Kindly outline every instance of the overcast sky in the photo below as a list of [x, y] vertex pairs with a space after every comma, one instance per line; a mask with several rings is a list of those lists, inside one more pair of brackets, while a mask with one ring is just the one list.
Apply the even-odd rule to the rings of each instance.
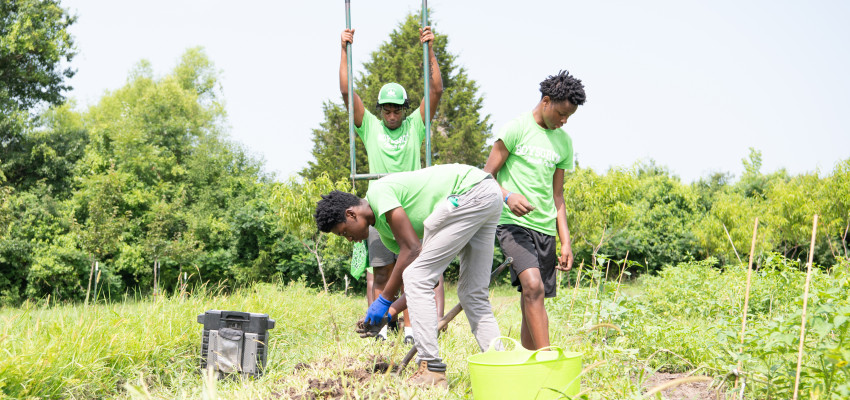
[[[604, 173], [610, 166], [629, 166], [640, 160], [654, 159], [688, 182], [715, 172], [742, 173], [741, 161], [751, 146], [763, 152], [763, 173], [786, 167], [793, 174], [817, 170], [828, 175], [839, 160], [850, 158], [850, 22], [850, 1], [577, 1], [555, 0], [493, 1], [431, 0], [433, 30], [449, 36], [449, 49], [478, 84], [495, 133], [511, 119], [533, 107], [539, 99], [538, 82], [564, 68], [584, 81], [588, 100], [564, 127], [572, 138], [578, 163]], [[78, 72], [70, 82], [80, 109], [97, 102], [104, 92], [124, 86], [129, 72], [139, 60], [148, 59], [159, 76], [172, 70], [187, 47], [202, 46], [221, 73], [231, 138], [265, 161], [266, 169], [283, 179], [304, 167], [311, 158], [311, 131], [323, 121], [322, 104], [324, 100], [342, 101], [338, 91], [339, 35], [345, 24], [344, 1], [260, 1], [180, 0], [114, 1], [66, 0], [61, 4], [80, 18], [71, 28], [79, 53], [72, 63]], [[420, 13], [421, 1], [352, 1], [352, 22], [356, 32], [353, 54], [355, 74], [363, 70], [362, 65], [409, 12]]]

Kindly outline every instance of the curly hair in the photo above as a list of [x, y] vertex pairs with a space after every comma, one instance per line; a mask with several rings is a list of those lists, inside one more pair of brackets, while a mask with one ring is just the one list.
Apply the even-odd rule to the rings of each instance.
[[560, 102], [566, 100], [577, 106], [584, 104], [586, 97], [583, 84], [580, 80], [571, 75], [566, 70], [562, 70], [556, 75], [550, 76], [540, 83], [541, 99], [547, 95], [554, 102]]
[[323, 232], [330, 232], [334, 226], [345, 221], [345, 211], [350, 207], [355, 206], [360, 204], [360, 198], [353, 194], [337, 190], [335, 190], [326, 195], [322, 195], [322, 200], [317, 201], [316, 210], [314, 216], [318, 229]]

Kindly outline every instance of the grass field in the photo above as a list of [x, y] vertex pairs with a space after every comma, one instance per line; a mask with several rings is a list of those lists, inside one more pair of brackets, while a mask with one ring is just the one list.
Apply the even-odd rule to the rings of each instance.
[[[479, 351], [463, 314], [452, 322], [440, 342], [450, 381], [449, 392], [407, 386], [403, 379], [413, 371], [412, 365], [399, 377], [372, 371], [375, 363], [400, 361], [408, 349], [397, 336], [384, 344], [359, 338], [352, 329], [365, 310], [365, 299], [360, 295], [329, 294], [295, 283], [276, 285], [264, 284], [225, 295], [209, 290], [154, 300], [128, 298], [118, 302], [92, 305], [28, 304], [16, 309], [0, 309], [0, 393], [9, 398], [128, 398], [141, 399], [354, 398], [472, 398], [466, 358]], [[728, 283], [739, 281], [740, 272], [723, 272], [697, 262], [670, 269], [666, 275], [641, 280], [618, 291], [615, 282], [585, 281], [573, 301], [573, 288], [562, 288], [557, 299], [547, 300], [552, 343], [583, 354], [584, 366], [599, 364], [582, 376], [583, 398], [640, 399], [647, 387], [690, 374], [711, 377], [711, 381], [680, 386], [680, 394], [665, 392], [664, 398], [716, 395], [719, 385], [721, 397], [733, 387], [729, 374], [740, 358], [752, 378], [743, 398], [783, 398], [789, 389], [787, 368], [797, 346], [790, 339], [785, 350], [765, 351], [768, 334], [758, 330], [786, 330], [780, 316], [794, 319], [796, 285], [781, 285], [782, 276], [798, 279], [799, 271], [755, 277], [751, 323], [743, 356], [736, 354], [741, 290]], [[202, 326], [195, 321], [198, 314], [210, 309], [235, 310], [266, 313], [278, 323], [270, 333], [268, 362], [264, 377], [246, 382], [208, 379], [197, 370]], [[847, 314], [847, 277], [822, 274], [814, 281], [814, 311], [832, 315], [832, 326], [825, 328], [815, 320], [811, 341], [826, 339], [829, 349], [813, 342], [807, 346], [806, 398], [840, 398], [847, 385], [845, 332], [848, 324], [834, 318]], [[503, 335], [518, 339], [520, 317], [517, 293], [510, 287], [495, 287], [491, 292], [492, 305]], [[447, 310], [457, 302], [453, 286], [447, 289]], [[816, 374], [818, 362], [825, 360], [834, 367]], [[835, 298], [828, 302], [825, 296], [831, 289]], [[832, 314], [820, 308], [832, 304]]]

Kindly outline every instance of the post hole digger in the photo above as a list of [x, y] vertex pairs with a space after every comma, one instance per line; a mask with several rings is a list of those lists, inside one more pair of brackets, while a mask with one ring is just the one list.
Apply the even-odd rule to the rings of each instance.
[[[380, 324], [371, 324], [362, 319], [357, 323], [356, 332], [363, 337], [374, 337], [388, 321], [385, 317]], [[443, 331], [448, 325], [463, 309], [462, 305], [459, 303], [452, 308], [439, 322], [438, 327], [438, 331]], [[490, 274], [490, 283], [492, 284], [504, 269], [511, 265], [513, 259], [510, 256]], [[407, 353], [399, 365], [397, 372], [402, 371], [417, 353], [417, 349], [414, 345]], [[402, 310], [396, 310], [397, 313]]]
[[[348, 28], [341, 34], [340, 91], [347, 98], [357, 134], [367, 143], [371, 132], [395, 138], [396, 131], [406, 126], [411, 133], [402, 133], [414, 162], [406, 167], [374, 172], [373, 161], [381, 161], [384, 153], [367, 150], [370, 163], [370, 174], [363, 177], [352, 172], [352, 180], [380, 178], [370, 182], [364, 197], [336, 190], [324, 195], [317, 205], [315, 217], [319, 231], [333, 233], [352, 241], [368, 241], [369, 264], [381, 268], [381, 286], [376, 273], [363, 327], [385, 325], [387, 314], [394, 321], [398, 310], [407, 309], [406, 322], [412, 322], [410, 339], [415, 341], [419, 371], [407, 380], [414, 384], [429, 384], [446, 387], [446, 365], [439, 356], [438, 329], [440, 318], [435, 309], [435, 288], [452, 259], [459, 256], [458, 297], [464, 309], [472, 332], [482, 350], [500, 333], [489, 302], [489, 287], [496, 228], [503, 208], [502, 195], [498, 184], [492, 175], [476, 167], [462, 164], [431, 165], [430, 142], [430, 125], [443, 90], [442, 79], [432, 45], [435, 38], [427, 23], [427, 2], [423, 1], [420, 41], [423, 47], [424, 95], [419, 109], [406, 117], [407, 124], [397, 125], [398, 105], [403, 111], [408, 102], [404, 89], [396, 84], [385, 84], [378, 96], [378, 103], [383, 122], [367, 111], [361, 99], [350, 91], [350, 49], [354, 31]], [[419, 148], [425, 142], [425, 168], [420, 169]], [[380, 251], [373, 252], [373, 242], [376, 248], [383, 246], [391, 255], [384, 257]], [[405, 307], [398, 300], [403, 290]], [[402, 148], [393, 144], [389, 150], [395, 151]]]

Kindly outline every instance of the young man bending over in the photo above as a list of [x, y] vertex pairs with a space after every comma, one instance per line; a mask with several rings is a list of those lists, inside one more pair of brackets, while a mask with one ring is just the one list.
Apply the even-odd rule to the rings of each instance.
[[449, 164], [408, 172], [397, 173], [372, 182], [364, 199], [341, 191], [331, 192], [318, 202], [315, 217], [318, 229], [324, 232], [331, 232], [352, 241], [367, 240], [370, 226], [377, 230], [383, 243], [399, 256], [384, 289], [367, 311], [366, 321], [376, 326], [390, 316], [389, 312], [403, 282], [418, 354], [419, 369], [410, 382], [447, 387], [445, 364], [441, 361], [437, 339], [437, 316], [433, 290], [443, 272], [456, 255], [460, 256], [458, 296], [480, 347], [483, 351], [500, 333], [490, 305], [488, 288], [493, 256], [495, 231], [502, 207], [500, 187], [489, 173], [467, 165]]

